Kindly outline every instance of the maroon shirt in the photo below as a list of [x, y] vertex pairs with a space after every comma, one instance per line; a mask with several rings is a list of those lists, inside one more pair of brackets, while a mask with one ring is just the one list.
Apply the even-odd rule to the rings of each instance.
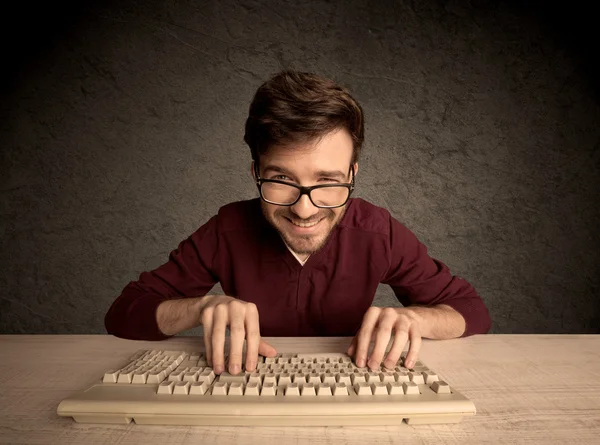
[[151, 272], [142, 272], [138, 281], [129, 283], [112, 305], [105, 317], [105, 325], [109, 334], [128, 339], [159, 340], [169, 338], [158, 329], [155, 309], [165, 300], [206, 295], [218, 281], [225, 294], [258, 305], [261, 336], [354, 336], [361, 325], [363, 316], [372, 303], [379, 283], [390, 284], [402, 306], [447, 304], [463, 315], [466, 322], [465, 336], [489, 332], [491, 321], [487, 308], [472, 286], [465, 280], [452, 275], [445, 264], [428, 256], [427, 249], [410, 230], [392, 217], [388, 211], [358, 198], [349, 200], [345, 214], [321, 250], [311, 255], [303, 267], [293, 256], [277, 232], [264, 218], [257, 199], [228, 204], [170, 253], [169, 261]]

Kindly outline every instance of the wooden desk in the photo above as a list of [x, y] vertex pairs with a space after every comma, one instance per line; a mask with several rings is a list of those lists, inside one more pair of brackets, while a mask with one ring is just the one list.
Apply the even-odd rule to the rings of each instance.
[[[254, 444], [338, 444], [443, 443], [476, 444], [489, 443], [600, 444], [600, 335], [490, 335], [443, 341], [424, 340], [420, 358], [473, 401], [477, 409], [477, 416], [464, 418], [460, 424], [411, 426], [405, 424], [387, 427], [213, 427], [115, 425], [98, 425], [80, 424], [56, 414], [57, 405], [72, 392], [86, 388], [102, 376], [107, 369], [122, 366], [137, 349], [202, 349], [202, 339], [197, 337], [178, 337], [162, 342], [127, 341], [110, 336], [0, 336], [0, 444], [120, 444]], [[345, 351], [350, 338], [267, 338], [280, 352]]]

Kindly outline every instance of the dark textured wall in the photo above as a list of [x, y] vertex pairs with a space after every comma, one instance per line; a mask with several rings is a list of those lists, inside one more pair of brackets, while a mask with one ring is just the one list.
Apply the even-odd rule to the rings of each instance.
[[[22, 6], [12, 15], [4, 15], [0, 183], [0, 332], [5, 333], [103, 333], [103, 315], [126, 284], [166, 261], [170, 251], [228, 201], [257, 197], [249, 172], [250, 154], [241, 137], [251, 97], [262, 82], [285, 67], [313, 71], [332, 78], [349, 88], [366, 112], [366, 140], [358, 180], [357, 195], [387, 208], [429, 247], [429, 252], [474, 285], [490, 308], [496, 333], [600, 332], [599, 223], [600, 111], [598, 103], [591, 13], [569, 4], [556, 10], [491, 1], [406, 2], [376, 1], [126, 1], [121, 2], [34, 7]], [[388, 287], [379, 287], [375, 305], [398, 305]]]

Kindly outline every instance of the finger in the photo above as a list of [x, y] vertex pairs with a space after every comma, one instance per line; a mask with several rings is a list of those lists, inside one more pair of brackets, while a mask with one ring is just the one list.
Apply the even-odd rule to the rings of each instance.
[[351, 357], [353, 356], [356, 351], [356, 341], [357, 337], [355, 336], [352, 340], [350, 345], [347, 351], [347, 354]]
[[246, 305], [245, 316], [246, 340], [246, 371], [254, 371], [258, 362], [259, 344], [260, 340], [259, 323], [259, 318], [258, 311], [255, 304], [251, 303]]
[[394, 327], [394, 340], [392, 346], [389, 351], [384, 361], [384, 368], [391, 369], [395, 367], [399, 360], [406, 344], [408, 340], [408, 330], [401, 318], [396, 323]]
[[407, 368], [413, 368], [417, 359], [418, 355], [421, 345], [422, 341], [420, 333], [417, 327], [413, 327], [409, 332], [410, 342], [409, 350], [405, 362]]
[[206, 359], [209, 365], [212, 366], [212, 334], [214, 310], [213, 307], [207, 307], [202, 311], [201, 316], [201, 320], [203, 327], [203, 336], [204, 340], [205, 350]]
[[242, 360], [242, 356], [245, 334], [245, 303], [234, 300], [227, 304], [228, 310], [230, 326], [230, 348], [228, 364], [229, 373], [236, 375], [241, 371]]
[[228, 322], [228, 309], [226, 304], [220, 304], [215, 307], [213, 320], [212, 343], [213, 367], [215, 374], [221, 374], [224, 370], [224, 353], [226, 330]]
[[261, 339], [260, 339], [258, 351], [260, 355], [262, 355], [266, 357], [274, 357], [277, 353], [276, 349], [271, 345], [265, 341]]
[[391, 337], [392, 329], [398, 317], [398, 313], [392, 308], [386, 308], [381, 311], [375, 333], [375, 344], [372, 352], [369, 358], [368, 365], [370, 369], [378, 369], [383, 359]]
[[366, 363], [367, 355], [371, 340], [371, 337], [379, 316], [381, 309], [373, 306], [365, 313], [361, 327], [357, 333], [356, 352], [355, 360], [358, 367], [365, 367]]

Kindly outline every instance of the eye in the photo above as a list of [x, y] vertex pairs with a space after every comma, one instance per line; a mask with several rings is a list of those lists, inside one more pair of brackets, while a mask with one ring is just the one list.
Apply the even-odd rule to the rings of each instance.
[[286, 181], [290, 181], [291, 183], [291, 179], [285, 175], [276, 175], [272, 177], [271, 178], [271, 179], [276, 180]]
[[331, 178], [320, 178], [319, 181], [322, 182], [340, 182], [335, 179]]

